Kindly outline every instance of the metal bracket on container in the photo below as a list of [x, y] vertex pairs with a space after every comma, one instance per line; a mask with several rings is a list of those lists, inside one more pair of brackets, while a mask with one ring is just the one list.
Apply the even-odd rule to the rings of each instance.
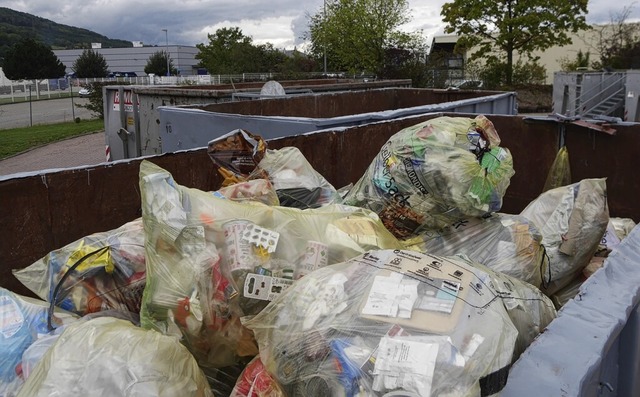
[[124, 156], [125, 158], [129, 158], [128, 147], [128, 137], [133, 134], [125, 128], [120, 128], [117, 132], [117, 134], [121, 139], [123, 142], [123, 146]]
[[588, 121], [583, 120], [578, 116], [565, 116], [558, 113], [554, 113], [544, 117], [525, 117], [524, 122], [552, 122], [564, 124], [571, 124], [589, 129], [595, 131], [604, 133], [610, 135], [615, 135], [617, 131], [609, 125], [616, 124], [622, 121], [621, 119], [613, 117], [600, 116], [596, 119]]

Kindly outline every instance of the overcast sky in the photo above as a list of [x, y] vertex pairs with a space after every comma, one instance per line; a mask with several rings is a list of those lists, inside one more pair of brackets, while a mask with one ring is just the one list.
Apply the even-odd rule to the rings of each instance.
[[[302, 42], [301, 37], [307, 29], [307, 16], [322, 10], [323, 0], [152, 0], [0, 0], [0, 6], [36, 15], [59, 23], [88, 29], [114, 39], [141, 41], [146, 45], [165, 45], [165, 34], [161, 29], [168, 29], [168, 40], [170, 45], [194, 45], [208, 42], [206, 33], [213, 33], [221, 27], [240, 27], [245, 35], [253, 37], [255, 43], [271, 42], [275, 47], [291, 49]], [[404, 29], [410, 31], [421, 29], [427, 37], [443, 32], [440, 14], [441, 7], [447, 0], [409, 0], [412, 20]], [[632, 1], [589, 0], [588, 23], [607, 23], [626, 6], [632, 7], [631, 20], [640, 19], [640, 5]]]

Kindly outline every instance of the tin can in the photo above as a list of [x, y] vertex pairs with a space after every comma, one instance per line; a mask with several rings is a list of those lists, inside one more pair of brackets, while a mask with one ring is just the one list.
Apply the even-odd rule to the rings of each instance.
[[223, 230], [226, 244], [227, 262], [231, 272], [238, 270], [252, 270], [255, 266], [255, 259], [252, 250], [251, 243], [242, 238], [244, 231], [253, 223], [247, 220], [235, 220], [224, 223]]
[[317, 241], [308, 241], [302, 256], [296, 267], [294, 274], [294, 279], [298, 279], [322, 267], [327, 266], [328, 262], [329, 247], [325, 244]]

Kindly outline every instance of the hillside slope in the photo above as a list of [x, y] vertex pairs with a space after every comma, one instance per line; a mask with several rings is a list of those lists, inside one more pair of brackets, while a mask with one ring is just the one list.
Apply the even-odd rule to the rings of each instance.
[[132, 47], [131, 41], [112, 39], [89, 30], [56, 23], [50, 20], [0, 6], [0, 61], [8, 49], [23, 38], [31, 38], [44, 43], [54, 49], [91, 48], [91, 43], [98, 42], [102, 43], [103, 48], [114, 47]]

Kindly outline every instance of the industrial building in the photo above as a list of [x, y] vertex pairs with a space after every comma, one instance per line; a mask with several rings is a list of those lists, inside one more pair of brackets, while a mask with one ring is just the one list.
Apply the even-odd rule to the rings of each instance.
[[[197, 74], [199, 60], [195, 58], [199, 51], [196, 47], [192, 46], [171, 45], [165, 46], [132, 47], [124, 48], [98, 48], [94, 45], [93, 51], [99, 53], [105, 58], [110, 72], [134, 72], [138, 76], [146, 76], [144, 69], [151, 55], [159, 51], [167, 51], [174, 66], [180, 75], [193, 75]], [[66, 73], [73, 73], [72, 66], [76, 59], [83, 53], [84, 49], [73, 49], [69, 50], [53, 50], [54, 53], [66, 67]]]
[[[584, 54], [590, 53], [591, 61], [599, 60], [600, 54], [598, 50], [600, 40], [604, 37], [610, 37], [615, 35], [616, 24], [607, 25], [593, 25], [591, 29], [579, 31], [575, 33], [568, 33], [573, 43], [561, 46], [556, 45], [544, 50], [535, 51], [531, 54], [538, 64], [546, 68], [546, 84], [552, 84], [554, 80], [554, 73], [562, 71], [562, 62], [575, 60], [579, 50]], [[432, 54], [439, 52], [444, 55], [448, 68], [448, 81], [454, 81], [469, 78], [465, 73], [465, 67], [470, 57], [478, 48], [474, 47], [468, 50], [454, 51], [459, 36], [454, 34], [433, 36], [430, 50]], [[528, 57], [522, 56], [516, 51], [514, 55], [514, 62], [520, 59], [525, 63]]]

